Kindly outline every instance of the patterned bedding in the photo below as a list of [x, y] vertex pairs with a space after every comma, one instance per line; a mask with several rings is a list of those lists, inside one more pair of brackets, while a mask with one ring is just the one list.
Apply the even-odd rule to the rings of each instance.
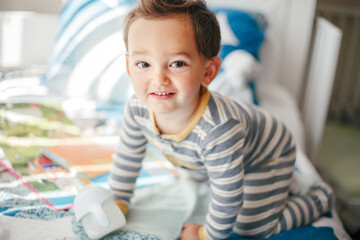
[[[103, 239], [177, 239], [180, 234], [182, 224], [189, 221], [203, 223], [206, 212], [209, 196], [208, 185], [196, 183], [188, 178], [186, 174], [182, 174], [180, 178], [164, 184], [146, 187], [137, 190], [127, 217], [128, 223], [122, 230], [106, 237]], [[38, 239], [88, 239], [80, 223], [75, 221], [72, 209], [55, 211], [35, 195], [24, 185], [6, 171], [1, 171], [0, 176], [0, 239], [30, 239], [34, 237]], [[311, 225], [278, 234], [268, 238], [272, 240], [283, 239], [305, 240], [310, 239], [350, 239], [339, 221], [335, 212], [331, 211]], [[229, 239], [246, 239], [232, 234]]]

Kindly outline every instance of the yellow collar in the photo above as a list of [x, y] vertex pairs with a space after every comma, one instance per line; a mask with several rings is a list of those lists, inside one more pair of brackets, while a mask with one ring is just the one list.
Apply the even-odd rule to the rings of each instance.
[[[188, 126], [179, 133], [174, 135], [170, 134], [163, 134], [162, 137], [164, 139], [171, 140], [179, 142], [186, 138], [195, 127], [199, 121], [203, 114], [208, 104], [209, 98], [210, 98], [210, 94], [206, 87], [202, 87], [202, 92], [200, 105], [195, 115]], [[149, 109], [150, 116], [151, 122], [152, 120], [153, 127], [155, 134], [161, 134], [156, 126], [154, 113]]]

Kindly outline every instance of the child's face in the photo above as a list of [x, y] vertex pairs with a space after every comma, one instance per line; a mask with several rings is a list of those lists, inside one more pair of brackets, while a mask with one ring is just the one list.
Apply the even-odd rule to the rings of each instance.
[[[133, 85], [136, 96], [156, 114], [167, 114], [176, 112], [186, 114], [195, 110], [198, 103], [201, 84], [207, 86], [215, 76], [217, 72], [213, 67], [214, 64], [212, 59], [206, 59], [197, 49], [191, 24], [189, 19], [184, 15], [180, 15], [175, 17], [152, 20], [148, 20], [141, 18], [133, 22], [129, 30], [128, 41], [127, 69]], [[211, 76], [214, 71], [216, 72], [214, 77]]]

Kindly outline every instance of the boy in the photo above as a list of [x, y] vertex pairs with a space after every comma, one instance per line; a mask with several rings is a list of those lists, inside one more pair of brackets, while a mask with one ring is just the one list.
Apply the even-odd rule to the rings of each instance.
[[283, 124], [259, 108], [237, 102], [216, 93], [209, 92], [206, 88], [217, 75], [221, 62], [217, 54], [220, 47], [220, 30], [214, 15], [202, 0], [141, 0], [137, 7], [129, 13], [125, 21], [124, 38], [128, 53], [126, 57], [127, 69], [136, 94], [128, 103], [125, 112], [125, 117], [121, 131], [119, 148], [114, 156], [113, 168], [109, 182], [116, 197], [118, 206], [126, 213], [145, 152], [145, 146], [148, 141], [162, 152], [167, 159], [175, 165], [189, 170], [196, 180], [209, 181], [212, 197], [204, 227], [190, 222], [183, 226], [181, 239], [225, 239], [233, 232], [242, 236], [254, 238], [264, 238], [283, 231], [308, 224], [330, 209], [331, 191], [325, 186], [313, 186], [306, 196], [289, 198], [288, 194], [290, 182], [295, 162], [295, 145], [289, 132]]

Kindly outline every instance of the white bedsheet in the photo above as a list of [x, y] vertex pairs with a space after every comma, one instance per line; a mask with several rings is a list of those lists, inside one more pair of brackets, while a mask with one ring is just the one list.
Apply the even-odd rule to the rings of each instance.
[[17, 240], [40, 239], [58, 239], [77, 240], [76, 236], [72, 230], [71, 224], [72, 220], [72, 217], [66, 217], [58, 219], [52, 220], [36, 220], [32, 219], [18, 218], [2, 215], [0, 215], [0, 239], [7, 240]]

